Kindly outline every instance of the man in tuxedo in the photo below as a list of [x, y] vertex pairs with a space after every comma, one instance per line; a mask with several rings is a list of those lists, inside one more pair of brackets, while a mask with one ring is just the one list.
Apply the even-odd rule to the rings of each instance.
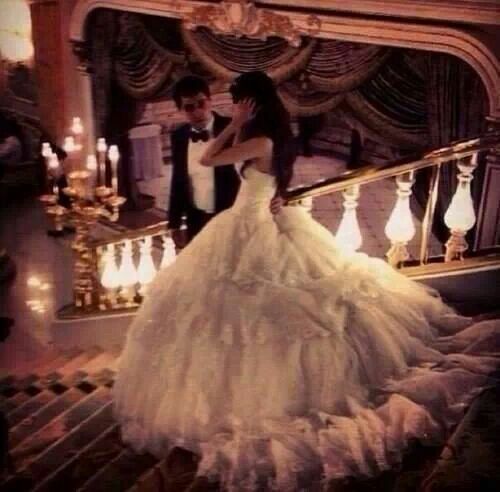
[[[208, 145], [209, 140], [216, 137], [231, 120], [212, 111], [209, 85], [204, 80], [196, 76], [190, 75], [178, 81], [174, 88], [173, 97], [177, 108], [181, 111], [187, 122], [171, 133], [172, 163], [173, 167], [168, 215], [168, 226], [177, 249], [182, 249], [206, 224], [217, 213], [232, 206], [241, 182], [233, 164], [215, 167], [208, 167], [200, 165], [200, 159]], [[182, 218], [186, 216], [187, 230], [180, 230]]]

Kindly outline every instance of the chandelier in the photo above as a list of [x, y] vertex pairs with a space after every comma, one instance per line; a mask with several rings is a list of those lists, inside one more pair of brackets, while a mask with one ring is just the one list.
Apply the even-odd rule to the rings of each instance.
[[1, 57], [14, 63], [28, 61], [33, 57], [34, 51], [32, 41], [30, 9], [26, 0], [1, 0], [2, 5], [0, 19], [0, 53]]

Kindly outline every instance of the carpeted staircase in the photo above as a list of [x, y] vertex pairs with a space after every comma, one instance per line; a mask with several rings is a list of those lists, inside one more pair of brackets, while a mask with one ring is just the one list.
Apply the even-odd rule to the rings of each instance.
[[[72, 350], [47, 357], [44, 362], [28, 371], [0, 378], [0, 409], [7, 418], [9, 426], [10, 469], [0, 483], [0, 491], [74, 492], [206, 492], [219, 490], [217, 484], [212, 484], [201, 478], [195, 479], [197, 456], [177, 447], [161, 462], [149, 454], [136, 454], [121, 442], [119, 428], [113, 417], [111, 391], [119, 357], [118, 353], [94, 348], [86, 351]], [[417, 445], [412, 447], [401, 467], [369, 480], [352, 479], [331, 483], [331, 492], [348, 491], [394, 491], [407, 492], [419, 490], [434, 492], [445, 490], [464, 490], [464, 476], [470, 477], [468, 484], [480, 484], [475, 490], [500, 490], [500, 464], [497, 451], [500, 447], [500, 390], [496, 388], [480, 395], [445, 448], [423, 448]], [[478, 459], [482, 468], [478, 476]]]

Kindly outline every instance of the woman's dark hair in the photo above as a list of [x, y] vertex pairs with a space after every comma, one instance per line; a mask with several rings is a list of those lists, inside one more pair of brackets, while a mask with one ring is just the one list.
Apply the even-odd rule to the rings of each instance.
[[[276, 180], [278, 193], [281, 194], [285, 192], [293, 176], [293, 165], [296, 155], [294, 140], [290, 124], [290, 117], [279, 96], [273, 81], [268, 75], [260, 71], [251, 71], [237, 77], [231, 86], [230, 91], [235, 103], [247, 98], [254, 99], [256, 106], [256, 115], [243, 127], [241, 137], [243, 141], [254, 137], [265, 136], [271, 139], [273, 143], [272, 167]], [[245, 165], [242, 170], [244, 174]]]
[[182, 97], [191, 97], [195, 96], [200, 93], [204, 94], [208, 97], [210, 97], [210, 89], [208, 84], [203, 78], [193, 75], [187, 75], [180, 79], [174, 86], [172, 95], [178, 109], [181, 109], [182, 103]]

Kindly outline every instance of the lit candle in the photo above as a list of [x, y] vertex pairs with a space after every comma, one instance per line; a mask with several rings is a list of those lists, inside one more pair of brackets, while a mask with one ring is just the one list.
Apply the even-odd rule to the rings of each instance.
[[116, 196], [118, 193], [118, 187], [117, 166], [120, 155], [118, 149], [117, 145], [111, 145], [109, 149], [108, 157], [109, 157], [111, 163], [112, 177], [112, 188]]
[[49, 156], [48, 165], [48, 170], [51, 175], [53, 179], [53, 194], [58, 198], [59, 193], [59, 189], [57, 183], [57, 179], [59, 167], [59, 161], [57, 156], [54, 152]]
[[73, 136], [68, 136], [64, 138], [63, 148], [67, 155], [67, 157], [65, 161], [67, 166], [66, 173], [68, 174], [75, 170], [73, 165], [74, 163], [74, 154], [76, 149], [75, 146], [75, 141]]
[[78, 117], [74, 117], [72, 121], [71, 132], [73, 133], [74, 137], [74, 146], [76, 151], [80, 151], [82, 148], [82, 136], [84, 131], [82, 123], [80, 118]]
[[105, 169], [106, 157], [107, 145], [105, 139], [101, 137], [102, 138], [98, 138], [97, 145], [96, 149], [98, 154], [98, 163], [99, 161], [98, 174], [97, 178], [98, 180], [98, 184], [105, 187], [106, 183]]
[[45, 187], [48, 191], [49, 187], [49, 159], [52, 154], [52, 150], [50, 144], [51, 143], [45, 142], [42, 143], [41, 155], [44, 157], [46, 169], [45, 178]]
[[72, 125], [71, 130], [74, 135], [79, 135], [83, 134], [83, 126], [79, 117], [74, 117], [72, 121]]
[[87, 155], [87, 162], [86, 167], [90, 174], [88, 182], [89, 186], [88, 193], [89, 199], [93, 200], [95, 191], [96, 181], [96, 172], [98, 167], [97, 164], [97, 160], [95, 155]]
[[44, 158], [48, 161], [48, 159], [52, 153], [52, 151], [50, 143], [46, 142], [43, 142], [42, 145], [42, 149], [41, 153]]
[[75, 141], [74, 136], [66, 136], [64, 140], [63, 149], [66, 151], [64, 152], [70, 153], [75, 151]]

